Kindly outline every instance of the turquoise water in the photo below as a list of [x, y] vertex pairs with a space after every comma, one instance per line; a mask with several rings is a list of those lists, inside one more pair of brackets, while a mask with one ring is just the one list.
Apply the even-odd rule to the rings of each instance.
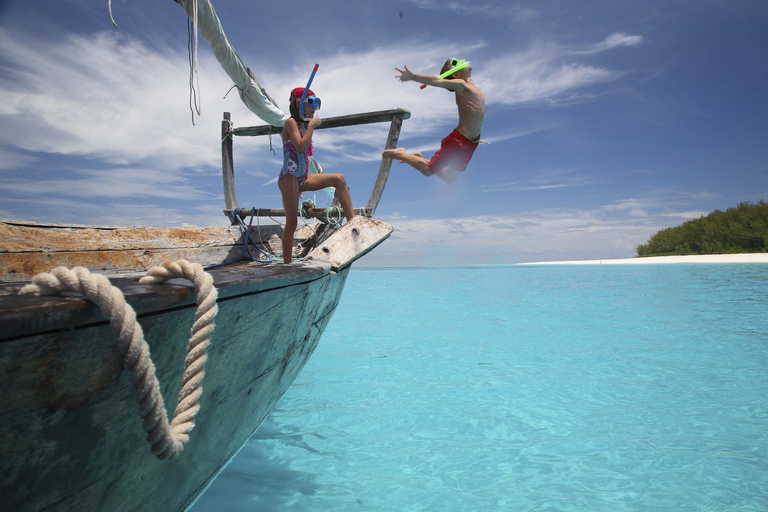
[[483, 266], [467, 267], [356, 268], [351, 271], [342, 301], [315, 354], [273, 413], [190, 511], [571, 511], [768, 511], [768, 264], [738, 265]]

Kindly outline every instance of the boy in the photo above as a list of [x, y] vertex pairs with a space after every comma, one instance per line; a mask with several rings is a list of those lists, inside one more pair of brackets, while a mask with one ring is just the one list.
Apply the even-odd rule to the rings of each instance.
[[[418, 152], [409, 155], [403, 148], [385, 150], [382, 154], [383, 157], [395, 159], [409, 164], [426, 176], [436, 175], [450, 184], [465, 170], [479, 142], [485, 107], [484, 95], [473, 83], [471, 77], [472, 67], [465, 62], [457, 59], [449, 59], [443, 66], [440, 76], [414, 74], [405, 65], [403, 70], [395, 68], [400, 74], [396, 76], [401, 82], [414, 81], [431, 86], [440, 87], [454, 92], [459, 115], [459, 124], [449, 136], [442, 140], [441, 147], [429, 161]], [[455, 72], [446, 77], [446, 73], [457, 67]]]

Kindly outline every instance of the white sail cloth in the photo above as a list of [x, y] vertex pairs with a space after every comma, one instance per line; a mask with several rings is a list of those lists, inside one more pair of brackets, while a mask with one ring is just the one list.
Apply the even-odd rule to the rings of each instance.
[[248, 71], [229, 42], [213, 7], [210, 0], [174, 0], [179, 3], [190, 18], [195, 20], [195, 5], [197, 9], [197, 23], [200, 33], [209, 44], [216, 58], [238, 88], [241, 99], [248, 108], [261, 119], [273, 126], [283, 126], [289, 116], [278, 107], [255, 79]]

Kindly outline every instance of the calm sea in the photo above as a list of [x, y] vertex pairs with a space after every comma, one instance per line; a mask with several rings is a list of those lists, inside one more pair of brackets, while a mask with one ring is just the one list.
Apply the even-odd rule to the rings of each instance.
[[341, 302], [312, 359], [268, 419], [190, 511], [618, 511], [768, 511], [768, 264], [682, 264], [674, 265], [513, 266], [353, 268]]

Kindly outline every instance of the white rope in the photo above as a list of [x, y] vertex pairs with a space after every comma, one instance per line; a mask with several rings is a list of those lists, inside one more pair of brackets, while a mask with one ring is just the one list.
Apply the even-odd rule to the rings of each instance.
[[257, 81], [249, 75], [248, 71], [226, 37], [223, 28], [210, 0], [176, 0], [182, 7], [190, 18], [196, 15], [200, 35], [208, 42], [217, 60], [233, 82], [238, 85], [240, 97], [248, 109], [270, 125], [282, 127], [290, 116], [281, 110], [267, 94]]
[[193, 85], [193, 81], [196, 82], [197, 86], [198, 95], [200, 95], [199, 102], [194, 105], [199, 117], [201, 113], [201, 106], [202, 102], [200, 85], [199, 81], [198, 58], [198, 0], [193, 0], [193, 5], [194, 15], [192, 19], [193, 30], [194, 32], [193, 55], [191, 72], [192, 74], [190, 84], [191, 88]]
[[139, 406], [139, 411], [151, 450], [159, 459], [170, 459], [180, 454], [189, 438], [189, 433], [194, 427], [194, 419], [199, 409], [199, 400], [202, 394], [203, 369], [217, 310], [217, 292], [211, 276], [198, 265], [181, 259], [174, 262], [167, 261], [160, 267], [151, 268], [139, 282], [143, 284], [157, 284], [179, 276], [194, 282], [197, 292], [197, 307], [196, 318], [191, 331], [181, 389], [173, 420], [169, 423], [155, 370], [143, 332], [132, 307], [126, 303], [123, 293], [111, 284], [105, 276], [93, 273], [82, 267], [76, 267], [71, 270], [64, 267], [56, 267], [49, 273], [42, 273], [35, 276], [32, 283], [22, 288], [18, 294], [55, 295], [67, 290], [83, 294], [100, 307], [102, 312], [109, 320], [112, 328], [118, 337], [118, 345], [125, 367], [130, 373], [129, 379], [135, 390], [134, 397]]
[[[112, 12], [112, 4], [111, 6], [112, 0], [108, 0], [108, 7], [109, 15], [110, 19], [113, 24], [115, 28], [119, 28], [118, 27], [114, 19]], [[123, 3], [125, 3], [125, 0], [123, 0]]]
[[117, 28], [117, 25], [114, 19], [112, 12], [111, 4], [111, 0], [108, 0], [108, 8], [110, 19], [114, 26]]

